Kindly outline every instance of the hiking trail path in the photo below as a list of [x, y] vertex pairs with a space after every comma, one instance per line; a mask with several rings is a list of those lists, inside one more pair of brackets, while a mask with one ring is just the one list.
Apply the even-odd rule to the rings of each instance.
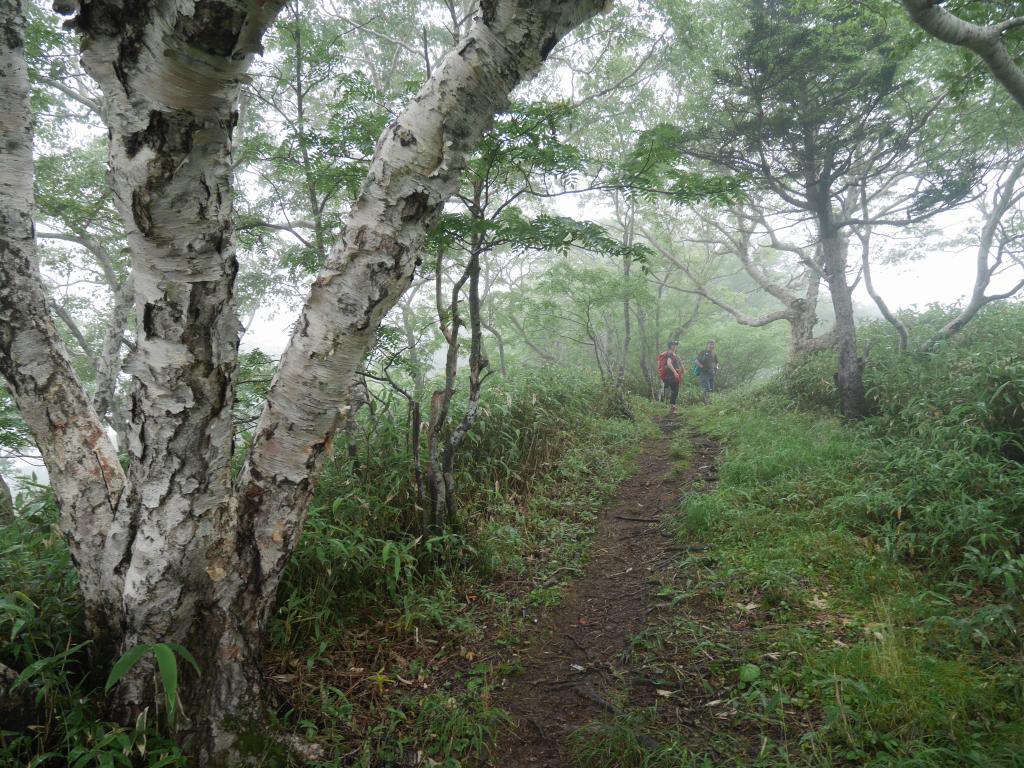
[[[658, 419], [661, 434], [647, 444], [636, 460], [636, 470], [621, 486], [602, 512], [585, 572], [567, 587], [559, 604], [540, 611], [537, 626], [519, 657], [524, 670], [495, 695], [495, 703], [510, 713], [513, 721], [489, 759], [493, 768], [564, 768], [573, 764], [570, 735], [594, 721], [610, 720], [616, 712], [617, 691], [628, 688], [630, 705], [653, 705], [657, 694], [654, 686], [632, 672], [626, 659], [631, 638], [643, 631], [648, 617], [657, 609], [658, 572], [670, 568], [684, 550], [664, 525], [685, 495], [707, 491], [716, 485], [718, 444], [679, 421], [679, 416]], [[692, 457], [685, 465], [672, 456], [672, 443], [685, 433], [692, 446]], [[651, 738], [637, 733], [641, 741], [653, 746]]]

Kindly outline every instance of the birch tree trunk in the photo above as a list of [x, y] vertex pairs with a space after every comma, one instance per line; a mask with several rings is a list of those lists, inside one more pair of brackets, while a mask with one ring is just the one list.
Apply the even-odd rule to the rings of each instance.
[[95, 390], [93, 397], [93, 405], [100, 417], [116, 431], [119, 450], [124, 450], [127, 445], [128, 426], [123, 406], [117, 395], [117, 380], [122, 368], [121, 348], [124, 342], [134, 298], [134, 290], [132, 278], [130, 274], [123, 284], [117, 288], [111, 316], [105, 333], [96, 373]]
[[254, 439], [251, 453], [236, 483], [240, 516], [264, 544], [257, 567], [266, 580], [262, 588], [270, 595], [301, 528], [313, 479], [338, 424], [337, 407], [381, 320], [409, 284], [419, 257], [422, 241], [456, 187], [468, 155], [518, 83], [536, 71], [563, 35], [607, 6], [606, 0], [562, 1], [484, 0], [465, 37], [438, 65], [418, 95], [380, 137], [366, 181], [347, 218], [345, 230], [316, 281], [282, 361]]
[[[131, 465], [127, 480], [93, 407], [71, 369], [48, 311], [33, 239], [31, 141], [20, 0], [0, 0], [0, 368], [45, 458], [62, 511], [62, 521], [79, 573], [99, 669], [122, 650], [141, 643], [180, 642], [196, 656], [202, 673], [182, 679], [186, 713], [178, 736], [189, 737], [196, 766], [241, 765], [260, 756], [243, 754], [243, 746], [266, 739], [261, 723], [259, 657], [281, 573], [298, 540], [319, 467], [342, 420], [356, 367], [370, 347], [380, 320], [410, 282], [423, 239], [456, 186], [468, 155], [516, 85], [537, 69], [564, 34], [600, 10], [606, 1], [483, 0], [469, 32], [379, 140], [366, 182], [348, 217], [345, 229], [314, 286], [270, 391], [250, 454], [235, 484], [230, 478], [233, 403], [239, 327], [234, 308], [235, 244], [232, 223], [231, 145], [240, 83], [280, 2], [253, 0], [83, 0], [72, 23], [83, 36], [83, 63], [104, 92], [104, 118], [110, 134], [110, 179], [132, 252], [138, 340], [124, 367], [134, 377], [128, 445]], [[154, 699], [151, 670], [141, 663], [118, 685], [118, 711], [126, 720]]]
[[118, 595], [106, 579], [100, 558], [108, 532], [121, 518], [119, 507], [125, 487], [125, 476], [100, 421], [73, 370], [52, 317], [39, 268], [33, 225], [34, 210], [31, 117], [29, 109], [29, 85], [24, 54], [24, 18], [21, 0], [0, 0], [0, 370], [49, 470], [52, 486], [61, 504], [61, 525], [77, 568], [86, 608], [86, 622], [98, 653], [117, 645], [112, 633], [119, 622]]
[[[101, 561], [105, 579], [117, 595], [121, 651], [139, 644], [172, 641], [188, 647], [200, 662], [201, 675], [182, 681], [190, 723], [182, 722], [180, 737], [192, 737], [199, 765], [238, 761], [238, 735], [260, 716], [260, 680], [255, 662], [260, 644], [237, 600], [241, 577], [235, 560], [245, 556], [245, 539], [233, 524], [230, 466], [234, 438], [231, 421], [239, 334], [234, 298], [237, 266], [232, 218], [231, 148], [240, 83], [279, 4], [245, 0], [197, 3], [182, 0], [160, 3], [91, 0], [82, 4], [74, 24], [83, 37], [83, 65], [104, 92], [104, 118], [109, 130], [109, 179], [131, 248], [137, 340], [124, 368], [133, 378], [127, 448], [130, 459], [129, 490], [109, 531]], [[146, 663], [137, 665], [117, 688], [116, 714], [127, 719], [154, 700], [153, 675]]]

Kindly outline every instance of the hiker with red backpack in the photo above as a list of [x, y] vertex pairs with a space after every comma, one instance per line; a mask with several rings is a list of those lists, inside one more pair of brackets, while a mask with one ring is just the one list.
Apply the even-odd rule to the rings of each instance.
[[683, 368], [681, 359], [677, 356], [678, 341], [670, 340], [666, 351], [659, 355], [657, 361], [657, 369], [659, 377], [663, 383], [663, 391], [670, 391], [670, 414], [674, 414], [676, 410], [676, 403], [680, 384], [683, 378]]

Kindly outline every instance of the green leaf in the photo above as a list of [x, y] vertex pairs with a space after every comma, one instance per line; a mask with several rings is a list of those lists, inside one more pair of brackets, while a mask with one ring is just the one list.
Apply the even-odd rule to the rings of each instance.
[[27, 666], [18, 676], [12, 685], [12, 689], [16, 688], [28, 682], [32, 679], [51, 667], [58, 666], [64, 662], [67, 658], [88, 644], [88, 641], [73, 646], [58, 654], [40, 659]]
[[760, 668], [756, 665], [750, 663], [742, 665], [739, 669], [739, 681], [745, 684], [749, 684], [754, 682], [760, 678], [761, 674]]
[[171, 649], [179, 657], [190, 663], [196, 672], [199, 673], [200, 669], [198, 664], [190, 652], [182, 645], [175, 643], [165, 643], [165, 645]]
[[36, 768], [52, 758], [56, 758], [59, 759], [63, 757], [61, 754], [54, 752], [48, 752], [35, 756], [28, 764], [28, 768]]
[[126, 651], [113, 665], [105, 685], [104, 692], [108, 692], [115, 685], [130, 671], [140, 659], [152, 650], [152, 646], [145, 644], [141, 644], [133, 647]]
[[174, 652], [168, 644], [160, 643], [152, 647], [156, 659], [168, 706], [168, 722], [173, 723], [177, 703], [178, 681], [178, 673], [177, 660]]
[[164, 767], [178, 764], [181, 759], [181, 753], [173, 753], [163, 757], [154, 763], [148, 764], [147, 768], [166, 768]]

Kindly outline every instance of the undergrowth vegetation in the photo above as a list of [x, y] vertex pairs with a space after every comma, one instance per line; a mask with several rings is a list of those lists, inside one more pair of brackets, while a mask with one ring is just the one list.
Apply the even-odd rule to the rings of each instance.
[[[822, 411], [835, 403], [831, 355], [815, 355], [773, 380], [686, 410], [686, 419], [724, 444], [715, 489], [687, 495], [668, 525], [680, 554], [653, 591], [658, 611], [627, 652], [633, 681], [618, 718], [581, 731], [574, 751], [579, 766], [892, 766], [1024, 766], [1024, 541], [1024, 308], [991, 307], [963, 332], [928, 352], [900, 354], [885, 324], [863, 329], [872, 345], [865, 372], [874, 415], [861, 425], [846, 424]], [[317, 766], [474, 765], [485, 759], [508, 722], [492, 693], [522, 669], [516, 652], [531, 628], [530, 610], [558, 603], [564, 583], [582, 573], [596, 515], [628, 472], [630, 455], [652, 434], [651, 408], [635, 401], [636, 422], [610, 418], [619, 405], [599, 384], [572, 373], [522, 371], [485, 387], [481, 416], [458, 461], [459, 525], [425, 534], [416, 524], [414, 469], [404, 403], [383, 397], [362, 411], [353, 442], [341, 446], [321, 478], [302, 541], [285, 574], [264, 663], [277, 731], [302, 735], [291, 747]], [[23, 492], [16, 520], [0, 532], [0, 683], [20, 709], [3, 714], [15, 727], [0, 734], [0, 765], [184, 766], [178, 745], [162, 737], [175, 696], [169, 690], [132, 729], [103, 720], [103, 682], [91, 676], [75, 580], [48, 490]], [[673, 460], [697, 477], [707, 459], [680, 429], [670, 444]], [[926, 338], [947, 316], [936, 309], [907, 319], [918, 338]], [[288, 762], [283, 752], [265, 765]]]
[[[353, 451], [343, 445], [323, 474], [300, 545], [285, 574], [265, 665], [282, 729], [303, 734], [317, 748], [298, 748], [320, 766], [376, 766], [391, 763], [455, 766], [468, 755], [484, 755], [506, 719], [490, 702], [489, 691], [517, 669], [512, 648], [524, 632], [524, 607], [556, 602], [560, 585], [580, 571], [597, 510], [627, 472], [629, 455], [652, 429], [646, 419], [630, 422], [606, 417], [615, 402], [598, 382], [567, 373], [525, 371], [487, 384], [480, 421], [468, 437], [460, 466], [461, 510], [459, 529], [426, 535], [407, 531], [414, 501], [413, 464], [404, 409], [385, 399], [362, 412]], [[0, 733], [0, 765], [146, 766], [185, 765], [178, 746], [160, 736], [167, 713], [158, 701], [133, 730], [107, 724], [103, 717], [103, 681], [90, 676], [74, 572], [56, 524], [56, 506], [47, 489], [21, 494], [16, 522], [0, 531], [0, 669], [13, 673], [0, 682], [30, 704], [12, 722], [19, 728]]]
[[[1024, 465], [1020, 464], [1024, 410], [1024, 307], [991, 307], [961, 334], [928, 353], [899, 354], [882, 324], [865, 329], [873, 342], [865, 374], [876, 414], [862, 426], [848, 425], [819, 411], [834, 398], [830, 356], [815, 356], [761, 389], [738, 392], [690, 412], [695, 424], [724, 442], [717, 490], [688, 496], [673, 523], [684, 553], [661, 592], [671, 596], [671, 609], [634, 643], [634, 664], [665, 696], [592, 733], [582, 746], [580, 766], [596, 754], [613, 754], [622, 766], [1024, 766], [1024, 645], [1021, 592], [1024, 587]], [[944, 321], [942, 312], [934, 310], [915, 319], [921, 336]], [[635, 736], [644, 729], [658, 736], [659, 748], [643, 748]]]

